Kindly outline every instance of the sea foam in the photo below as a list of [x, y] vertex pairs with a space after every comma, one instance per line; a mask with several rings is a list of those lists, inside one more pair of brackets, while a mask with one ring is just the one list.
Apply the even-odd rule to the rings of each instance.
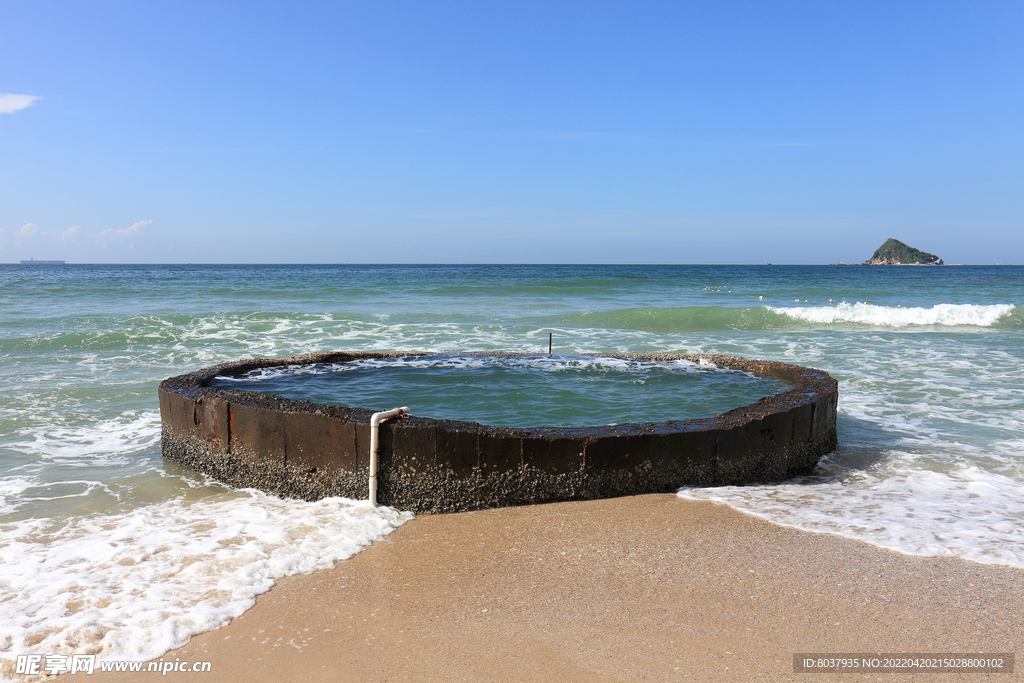
[[[151, 659], [187, 642], [192, 635], [221, 626], [250, 607], [257, 596], [283, 576], [329, 567], [397, 528], [413, 515], [339, 497], [313, 502], [285, 500], [253, 490], [229, 491], [194, 502], [181, 498], [139, 508], [120, 514], [73, 518], [60, 524], [37, 519], [4, 524], [0, 557], [0, 581], [6, 598], [0, 604], [0, 656], [37, 653], [97, 654], [103, 659]], [[11, 675], [12, 660], [0, 659], [0, 675]]]
[[949, 472], [895, 468], [885, 472], [858, 472], [848, 477], [806, 477], [779, 484], [758, 486], [679, 489], [678, 495], [688, 499], [716, 501], [776, 523], [809, 531], [833, 533], [907, 554], [938, 557], [957, 557], [982, 563], [1024, 567], [1024, 506], [1019, 497], [1020, 479], [965, 466]]
[[883, 306], [859, 302], [853, 304], [842, 302], [834, 306], [816, 307], [765, 307], [771, 312], [812, 323], [853, 323], [886, 327], [927, 326], [931, 325], [952, 326], [970, 326], [989, 327], [1014, 310], [1015, 306], [1011, 304], [979, 305], [971, 304], [938, 304], [929, 308], [919, 307]]

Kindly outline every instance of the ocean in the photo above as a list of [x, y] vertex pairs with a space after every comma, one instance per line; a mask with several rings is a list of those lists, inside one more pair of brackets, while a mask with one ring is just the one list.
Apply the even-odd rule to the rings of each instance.
[[550, 332], [556, 357], [588, 353], [668, 352], [723, 353], [811, 366], [827, 371], [839, 381], [838, 447], [811, 476], [782, 483], [678, 491], [681, 497], [714, 500], [783, 525], [839, 534], [904, 553], [1024, 567], [1024, 267], [665, 266], [79, 265], [51, 266], [0, 265], [0, 657], [7, 676], [15, 654], [91, 653], [109, 659], [154, 658], [247, 610], [279, 577], [329, 566], [403, 525], [412, 515], [351, 500], [286, 501], [251, 490], [235, 490], [162, 459], [156, 388], [162, 379], [225, 361], [254, 356], [278, 357], [314, 351], [503, 351], [546, 355]]
[[717, 366], [707, 360], [655, 361], [573, 354], [535, 354], [506, 357], [448, 353], [257, 369], [240, 376], [216, 376], [210, 387], [259, 391], [298, 400], [369, 407], [398, 406], [409, 401], [416, 402], [416, 416], [438, 419], [452, 419], [503, 427], [584, 427], [703, 418], [791, 389], [792, 383]]

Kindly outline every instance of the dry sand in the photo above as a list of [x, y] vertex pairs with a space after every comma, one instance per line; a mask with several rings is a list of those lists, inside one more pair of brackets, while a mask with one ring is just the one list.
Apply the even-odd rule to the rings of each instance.
[[[688, 501], [668, 494], [419, 517], [334, 569], [283, 579], [253, 607], [224, 628], [196, 636], [186, 646], [163, 656], [164, 661], [212, 661], [211, 673], [168, 673], [164, 680], [272, 682], [305, 681], [735, 681], [896, 680], [1021, 681], [1021, 665], [1015, 674], [794, 674], [793, 652], [1022, 652], [1024, 641], [1024, 571], [949, 559], [910, 557], [832, 535], [808, 533], [774, 525], [714, 503]], [[154, 680], [158, 674], [97, 674], [89, 680]]]

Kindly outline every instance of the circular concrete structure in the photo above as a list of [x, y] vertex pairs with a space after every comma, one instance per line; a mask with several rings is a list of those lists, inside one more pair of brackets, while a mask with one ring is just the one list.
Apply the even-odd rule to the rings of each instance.
[[[709, 418], [596, 427], [546, 428], [501, 428], [466, 422], [418, 417], [414, 415], [391, 419], [380, 426], [378, 502], [416, 512], [451, 512], [503, 506], [672, 491], [684, 485], [702, 486], [777, 481], [812, 472], [820, 457], [836, 448], [837, 382], [825, 372], [793, 365], [728, 356], [684, 354], [590, 354], [602, 357], [658, 361], [700, 361], [791, 382], [792, 389]], [[291, 400], [259, 392], [209, 387], [210, 380], [219, 375], [236, 376], [261, 368], [428, 355], [414, 352], [372, 353], [315, 353], [280, 359], [250, 359], [219, 365], [165, 380], [159, 386], [163, 456], [234, 486], [253, 487], [282, 496], [313, 500], [329, 496], [367, 498], [371, 410]], [[513, 357], [521, 354], [487, 353], [466, 355]]]

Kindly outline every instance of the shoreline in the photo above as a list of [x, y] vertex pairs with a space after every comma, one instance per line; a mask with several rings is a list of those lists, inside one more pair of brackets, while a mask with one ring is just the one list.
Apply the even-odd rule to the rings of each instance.
[[[186, 646], [163, 655], [163, 661], [212, 662], [202, 681], [338, 680], [343, 681], [636, 681], [835, 680], [836, 674], [793, 674], [793, 653], [1008, 653], [1024, 651], [1024, 570], [955, 559], [908, 556], [843, 537], [782, 527], [714, 502], [681, 499], [674, 494], [651, 494], [634, 497], [505, 508], [418, 517], [334, 568], [282, 579], [249, 610], [225, 627], [194, 636]], [[957, 680], [1020, 680], [1017, 675], [957, 674]], [[97, 673], [100, 680], [132, 680], [139, 675]], [[914, 674], [886, 674], [887, 679], [922, 680]], [[195, 676], [171, 671], [168, 681]]]

